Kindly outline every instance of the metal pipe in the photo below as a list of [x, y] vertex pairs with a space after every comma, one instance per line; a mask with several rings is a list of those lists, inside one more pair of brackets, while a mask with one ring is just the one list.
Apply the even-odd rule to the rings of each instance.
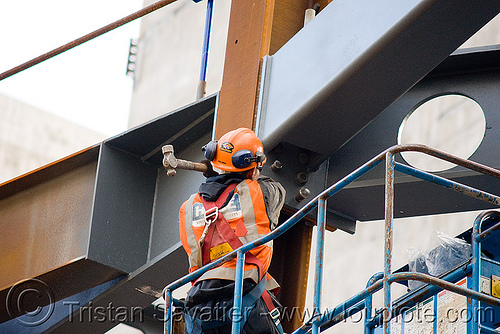
[[[421, 300], [435, 294], [441, 290], [439, 287], [432, 285], [428, 285], [417, 292], [410, 298], [405, 300], [401, 305], [393, 306], [392, 310], [394, 316], [404, 307], [411, 307]], [[459, 280], [469, 274], [472, 270], [472, 262], [462, 267], [461, 267], [454, 271], [441, 278], [442, 280], [450, 282], [455, 282]], [[380, 314], [371, 319], [368, 320], [367, 326], [372, 327], [376, 324], [379, 324], [381, 316]], [[372, 297], [370, 295], [367, 299]]]
[[407, 145], [396, 145], [386, 150], [392, 152], [392, 154], [411, 151], [418, 152], [433, 156], [439, 159], [444, 160], [463, 167], [476, 171], [480, 173], [498, 178], [500, 178], [500, 171], [490, 167], [471, 161], [449, 154], [445, 152], [428, 147], [424, 145], [416, 144], [409, 144]]
[[[470, 298], [485, 302], [494, 306], [500, 306], [500, 299], [466, 288], [426, 274], [418, 273], [403, 272], [389, 275], [387, 281], [390, 285], [395, 282], [413, 280], [421, 281], [438, 287], [443, 290], [447, 290]], [[344, 313], [361, 302], [362, 300], [380, 290], [383, 289], [384, 280], [375, 282], [375, 283], [349, 299], [344, 303], [339, 305], [332, 310], [323, 314], [314, 321], [320, 326], [324, 326], [323, 330], [327, 329], [328, 323], [336, 321], [334, 316], [339, 309], [343, 309], [342, 313]], [[339, 313], [337, 317], [342, 316]]]
[[168, 290], [164, 291], [164, 297], [166, 304], [164, 314], [164, 334], [171, 334], [172, 332], [172, 292], [171, 290]]
[[481, 333], [490, 334], [497, 334], [499, 333], [498, 330], [482, 325], [479, 324], [478, 327], [481, 331]]
[[347, 308], [345, 305], [337, 307], [328, 316], [329, 320], [317, 325], [321, 326], [321, 331], [325, 331], [331, 327], [362, 311], [366, 306], [365, 300], [363, 300], [358, 303]]
[[489, 228], [485, 231], [476, 236], [476, 238], [478, 242], [481, 242], [486, 240], [494, 234], [493, 232], [495, 232], [499, 230], [500, 228], [500, 223], [498, 223], [493, 226]]
[[[324, 243], [325, 236], [326, 218], [326, 199], [320, 198], [318, 202], [317, 228], [316, 245], [316, 256], [315, 279], [315, 283], [313, 303], [313, 316], [320, 313], [321, 301], [322, 281], [323, 277]], [[319, 333], [319, 327], [313, 324], [312, 333], [317, 334]]]
[[[496, 231], [500, 227], [500, 223], [496, 224], [492, 227], [481, 233], [482, 223], [493, 215], [497, 215], [498, 213], [494, 211], [490, 211], [480, 215], [475, 219], [473, 228], [472, 237], [473, 268], [472, 275], [472, 284], [471, 288], [475, 291], [480, 291], [481, 262], [481, 242], [486, 238], [492, 235], [492, 232]], [[479, 324], [479, 302], [476, 300], [472, 300], [471, 304], [472, 318], [475, 324]], [[479, 326], [472, 326], [472, 334], [479, 334]], [[487, 333], [487, 330], [483, 331]]]
[[206, 90], [208, 61], [209, 49], [211, 33], [212, 24], [213, 8], [213, 0], [207, 0], [207, 5], [205, 21], [205, 26], [202, 53], [200, 71], [199, 81], [197, 90], [196, 99], [198, 100], [206, 96]]
[[384, 275], [383, 279], [384, 297], [384, 313], [383, 324], [384, 334], [390, 334], [390, 318], [392, 314], [391, 307], [391, 293], [390, 291], [391, 287], [388, 279], [392, 272], [392, 259], [393, 237], [393, 224], [394, 190], [394, 170], [395, 172], [394, 155], [390, 152], [386, 152], [386, 166], [385, 189], [385, 236], [384, 259]]
[[[370, 329], [369, 331], [368, 323], [372, 316], [372, 294], [371, 294], [365, 298], [365, 310], [364, 329], [364, 333], [366, 334], [370, 334]], [[367, 288], [372, 285], [377, 281], [381, 280], [384, 276], [384, 272], [378, 272], [371, 276], [366, 285], [366, 289]]]
[[117, 28], [138, 18], [142, 17], [167, 5], [176, 1], [177, 0], [161, 0], [136, 12], [114, 22], [92, 32], [64, 45], [30, 60], [0, 74], [0, 81], [49, 59], [73, 48], [97, 37]]
[[354, 296], [347, 300], [342, 304], [337, 305], [335, 308], [323, 314], [313, 322], [316, 322], [318, 326], [327, 325], [331, 322], [335, 322], [340, 319], [339, 317], [344, 313], [351, 309], [352, 307], [357, 305], [369, 296], [383, 288], [383, 281], [379, 280], [362, 291]]
[[[473, 259], [472, 282], [472, 290], [480, 292], [480, 285], [481, 259], [481, 238], [478, 237], [481, 235], [481, 227], [483, 222], [490, 217], [492, 212], [481, 213], [475, 220], [473, 226], [472, 237], [472, 253]], [[475, 323], [478, 323], [478, 319], [477, 319], [479, 307], [479, 302], [476, 300], [472, 300], [471, 305], [472, 316]], [[474, 325], [472, 329], [472, 334], [478, 334], [478, 328]]]
[[213, 9], [213, 0], [207, 0], [207, 5], [205, 23], [204, 38], [203, 42], [202, 55], [200, 73], [199, 81], [206, 81], [207, 74], [208, 60], [209, 49], [212, 23]]
[[451, 181], [445, 178], [415, 169], [397, 162], [395, 164], [395, 169], [400, 172], [419, 178], [426, 181], [431, 182], [471, 197], [491, 203], [500, 206], [500, 197], [462, 184], [454, 181]]
[[243, 284], [244, 273], [245, 253], [238, 249], [237, 256], [236, 266], [235, 281], [235, 291], [234, 296], [233, 309], [231, 313], [232, 323], [232, 334], [240, 334], [242, 327], [242, 321], [243, 313], [241, 312], [246, 312], [246, 310], [242, 310]]

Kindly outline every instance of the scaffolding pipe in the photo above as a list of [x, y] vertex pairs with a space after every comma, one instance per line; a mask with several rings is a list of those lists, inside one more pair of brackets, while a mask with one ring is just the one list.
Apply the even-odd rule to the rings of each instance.
[[170, 290], [165, 290], [164, 293], [164, 299], [166, 303], [164, 313], [164, 333], [166, 333], [171, 334], [172, 332], [172, 318], [171, 320], [172, 314], [172, 306], [173, 302], [172, 291]]
[[[497, 224], [491, 228], [481, 233], [482, 223], [493, 215], [498, 216], [498, 212], [494, 211], [489, 211], [480, 215], [475, 219], [473, 227], [472, 236], [472, 245], [473, 267], [472, 274], [472, 290], [480, 292], [481, 253], [481, 241], [490, 235], [491, 232], [497, 230], [500, 224]], [[478, 309], [479, 311], [479, 302], [476, 300], [472, 300], [471, 306], [472, 316], [475, 323], [479, 324]], [[472, 334], [478, 334], [478, 327], [473, 326], [472, 330]]]
[[[443, 290], [447, 290], [467, 297], [473, 299], [485, 302], [493, 306], [500, 306], [500, 299], [475, 291], [423, 273], [407, 272], [403, 272], [389, 275], [387, 282], [389, 284], [396, 282], [412, 280], [420, 281], [426, 283], [436, 286]], [[362, 291], [336, 307], [332, 310], [324, 313], [314, 321], [319, 326], [324, 326], [323, 331], [327, 329], [329, 324], [335, 323], [344, 318], [346, 312], [352, 309], [359, 304], [369, 296], [383, 289], [384, 282], [383, 280], [379, 280]], [[307, 328], [301, 327], [300, 330], [296, 330], [292, 334], [307, 332]], [[338, 311], [342, 309], [342, 313]]]
[[419, 178], [425, 181], [431, 182], [471, 197], [488, 202], [495, 205], [500, 206], [500, 197], [454, 181], [451, 181], [445, 178], [420, 171], [409, 167], [400, 163], [396, 162], [395, 165], [395, 170], [406, 174], [412, 176]]
[[[315, 281], [313, 307], [314, 316], [321, 313], [321, 297], [323, 274], [324, 252], [325, 235], [326, 221], [326, 200], [323, 198], [319, 198], [318, 203], [317, 225], [316, 246], [316, 258], [315, 277]], [[312, 333], [315, 334], [319, 334], [319, 327], [313, 324]]]
[[[243, 312], [247, 312], [247, 310], [242, 310], [243, 288], [244, 269], [245, 257], [245, 253], [238, 249], [237, 254], [237, 258], [235, 278], [235, 289], [234, 296], [233, 309], [231, 313], [232, 327], [231, 334], [239, 334], [241, 331], [243, 325], [242, 321], [243, 317]], [[266, 279], [265, 275], [262, 279]]]
[[394, 215], [393, 211], [394, 205], [394, 177], [395, 169], [394, 154], [389, 151], [386, 154], [386, 167], [385, 190], [385, 236], [384, 259], [384, 275], [383, 279], [384, 301], [384, 309], [383, 324], [384, 334], [390, 334], [390, 318], [392, 314], [391, 305], [391, 295], [390, 291], [391, 287], [388, 279], [392, 272], [392, 260], [393, 238], [393, 221]]
[[[372, 295], [369, 295], [365, 300], [365, 310], [364, 329], [364, 333], [366, 334], [370, 334], [370, 331], [368, 325], [369, 321], [372, 317]], [[372, 285], [376, 282], [380, 280], [384, 277], [384, 273], [383, 272], [379, 272], [372, 275], [372, 276], [368, 281], [366, 285], [366, 289], [367, 288]]]

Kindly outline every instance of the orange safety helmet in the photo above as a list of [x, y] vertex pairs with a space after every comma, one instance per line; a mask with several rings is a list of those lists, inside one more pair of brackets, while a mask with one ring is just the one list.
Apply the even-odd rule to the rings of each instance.
[[255, 167], [260, 167], [265, 163], [266, 159], [264, 152], [263, 146], [260, 140], [253, 131], [247, 128], [239, 128], [225, 134], [217, 141], [210, 141], [204, 148], [204, 154], [207, 159], [211, 161], [214, 167], [227, 172], [240, 172], [249, 170]]

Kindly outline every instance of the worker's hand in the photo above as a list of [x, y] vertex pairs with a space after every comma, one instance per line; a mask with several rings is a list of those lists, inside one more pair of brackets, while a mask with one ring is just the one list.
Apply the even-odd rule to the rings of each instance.
[[204, 159], [206, 160], [202, 160], [201, 163], [205, 164], [207, 167], [207, 171], [202, 174], [207, 178], [212, 176], [216, 176], [219, 175], [218, 173], [213, 170], [213, 167], [211, 163], [208, 159]]

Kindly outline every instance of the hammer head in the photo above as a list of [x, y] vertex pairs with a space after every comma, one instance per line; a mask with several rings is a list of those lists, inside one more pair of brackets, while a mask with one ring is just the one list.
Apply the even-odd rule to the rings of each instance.
[[174, 155], [174, 149], [172, 145], [166, 145], [162, 147], [163, 157], [164, 155], [163, 161], [163, 165], [167, 172], [168, 177], [169, 176], [175, 176], [176, 172], [175, 167], [176, 169], [178, 164], [177, 160]]

